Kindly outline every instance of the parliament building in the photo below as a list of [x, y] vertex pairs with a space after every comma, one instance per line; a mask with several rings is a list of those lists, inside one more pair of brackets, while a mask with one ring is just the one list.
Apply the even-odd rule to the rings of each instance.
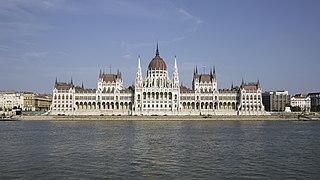
[[246, 83], [242, 80], [241, 86], [233, 86], [229, 89], [217, 89], [217, 78], [214, 66], [209, 73], [199, 73], [196, 66], [193, 73], [192, 89], [180, 84], [179, 80], [178, 65], [175, 57], [174, 62], [173, 73], [170, 79], [165, 61], [160, 57], [159, 50], [157, 45], [155, 56], [150, 62], [148, 66], [146, 78], [143, 78], [141, 66], [139, 57], [134, 85], [124, 88], [123, 85], [122, 75], [120, 71], [114, 74], [107, 74], [100, 70], [97, 87], [97, 89], [90, 89], [84, 88], [83, 84], [80, 86], [75, 86], [71, 78], [71, 82], [61, 82], [55, 81], [53, 92], [53, 96], [51, 114], [54, 115], [261, 115], [266, 114], [262, 102], [262, 91], [259, 81], [252, 83]]

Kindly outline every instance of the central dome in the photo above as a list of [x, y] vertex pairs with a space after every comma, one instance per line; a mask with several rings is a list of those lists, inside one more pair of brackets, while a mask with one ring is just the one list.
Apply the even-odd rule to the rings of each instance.
[[149, 62], [148, 70], [167, 70], [166, 64], [162, 58], [161, 58], [159, 54], [158, 46], [157, 44], [156, 55], [153, 59], [152, 59], [150, 63]]

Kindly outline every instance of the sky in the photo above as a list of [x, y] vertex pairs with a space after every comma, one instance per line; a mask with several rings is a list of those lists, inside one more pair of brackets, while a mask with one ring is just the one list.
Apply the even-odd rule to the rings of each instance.
[[0, 7], [0, 90], [32, 91], [38, 93], [51, 93], [56, 77], [60, 83], [73, 80], [74, 84], [79, 85], [83, 82], [86, 88], [97, 88], [97, 82], [100, 69], [114, 73], [119, 69], [122, 73], [125, 88], [133, 83], [136, 73], [138, 56], [141, 56], [142, 73], [145, 78], [149, 61], [154, 57], [157, 43], [159, 44], [160, 56], [165, 60], [171, 78], [174, 62], [174, 57], [177, 57], [180, 81], [184, 85], [191, 87], [194, 68], [198, 66], [198, 71], [208, 73], [211, 67], [215, 66], [218, 80], [218, 88], [230, 88], [231, 84], [240, 85], [242, 79], [247, 82], [256, 82], [258, 78], [264, 91], [281, 90], [288, 90], [290, 94], [320, 91], [319, 71], [320, 67], [320, 0], [314, 0], [188, 0], [76, 0], [1, 0]]

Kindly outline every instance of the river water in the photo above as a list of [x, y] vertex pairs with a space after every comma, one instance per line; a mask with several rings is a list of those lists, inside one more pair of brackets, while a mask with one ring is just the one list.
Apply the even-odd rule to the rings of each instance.
[[79, 121], [74, 122], [70, 121], [63, 122], [53, 121], [18, 121], [14, 122], [0, 122], [0, 179], [240, 179], [320, 179], [320, 122], [276, 121], [176, 121], [172, 122], [162, 121]]

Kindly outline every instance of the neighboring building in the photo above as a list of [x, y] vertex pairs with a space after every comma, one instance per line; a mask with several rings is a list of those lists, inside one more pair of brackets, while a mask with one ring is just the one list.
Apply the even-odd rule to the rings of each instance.
[[51, 114], [56, 115], [62, 114], [65, 115], [259, 115], [265, 113], [262, 101], [262, 92], [259, 81], [256, 83], [242, 83], [240, 87], [232, 87], [229, 89], [218, 90], [217, 85], [217, 78], [215, 68], [211, 68], [210, 73], [198, 73], [197, 66], [194, 70], [192, 85], [192, 89], [180, 85], [177, 61], [175, 57], [172, 77], [170, 78], [165, 61], [160, 56], [158, 46], [157, 47], [155, 56], [150, 62], [148, 66], [146, 79], [143, 79], [140, 61], [140, 56], [138, 59], [138, 65], [134, 85], [127, 88], [123, 88], [122, 74], [119, 71], [115, 74], [107, 74], [101, 71], [99, 75], [97, 89], [87, 89], [82, 86], [75, 86], [71, 78], [71, 83], [63, 83], [56, 80], [53, 91], [52, 109]]
[[266, 111], [273, 112], [281, 112], [285, 111], [285, 107], [290, 105], [290, 96], [288, 92], [283, 90], [281, 91], [271, 91], [262, 93], [262, 97], [263, 103], [264, 106]]
[[1, 91], [0, 94], [0, 107], [2, 110], [6, 110], [19, 109], [19, 108], [23, 109], [24, 105], [24, 98], [22, 93], [20, 93], [13, 91]]
[[24, 111], [39, 111], [43, 110], [46, 111], [50, 110], [50, 109], [52, 102], [52, 97], [51, 95], [43, 94], [37, 94], [30, 92], [25, 92], [24, 95]]
[[301, 111], [310, 112], [311, 106], [311, 100], [309, 96], [307, 95], [309, 94], [297, 94], [291, 97], [291, 106], [294, 107], [300, 107], [301, 109]]
[[311, 101], [311, 111], [314, 112], [320, 112], [320, 92], [315, 92], [317, 93], [309, 93], [308, 96], [310, 97]]

